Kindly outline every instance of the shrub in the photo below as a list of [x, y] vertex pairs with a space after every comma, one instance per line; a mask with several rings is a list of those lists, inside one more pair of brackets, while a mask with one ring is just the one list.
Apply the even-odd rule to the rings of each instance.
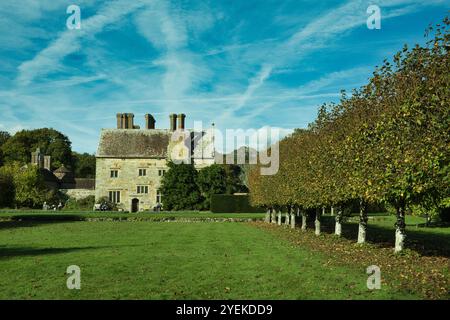
[[15, 196], [13, 180], [11, 176], [4, 174], [0, 174], [0, 207], [12, 207], [14, 200], [14, 196]]
[[118, 209], [116, 204], [110, 201], [108, 197], [101, 197], [96, 203], [96, 204], [100, 204], [104, 206], [105, 206], [106, 209], [104, 210], [109, 211], [117, 211]]
[[89, 196], [84, 198], [80, 199], [69, 198], [66, 204], [64, 209], [67, 210], [75, 210], [90, 211], [94, 207], [95, 201], [95, 196]]

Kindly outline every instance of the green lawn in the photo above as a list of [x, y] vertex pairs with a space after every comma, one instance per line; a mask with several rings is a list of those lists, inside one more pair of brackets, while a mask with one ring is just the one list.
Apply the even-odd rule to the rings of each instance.
[[255, 220], [264, 218], [264, 213], [217, 213], [193, 211], [175, 212], [162, 212], [158, 213], [152, 212], [128, 213], [115, 212], [71, 211], [53, 211], [31, 210], [0, 210], [0, 221], [3, 220], [70, 220], [77, 221], [89, 219], [111, 219], [148, 220], [164, 220], [187, 219], [197, 220], [214, 219], [227, 219], [231, 218], [236, 219], [250, 219]]
[[[214, 299], [396, 299], [418, 298], [414, 293], [407, 293], [384, 283], [381, 290], [369, 291], [366, 287], [367, 276], [364, 268], [350, 265], [346, 266], [329, 265], [327, 255], [294, 244], [290, 241], [247, 223], [205, 222], [198, 223], [137, 221], [133, 222], [56, 222], [34, 221], [0, 221], [0, 298], [7, 299]], [[73, 264], [81, 267], [81, 290], [70, 290], [66, 288], [66, 268]]]

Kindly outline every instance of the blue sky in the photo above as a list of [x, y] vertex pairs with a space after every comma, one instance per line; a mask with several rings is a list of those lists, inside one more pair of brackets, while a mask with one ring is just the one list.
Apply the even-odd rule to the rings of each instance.
[[[284, 0], [198, 0], [184, 1], [145, 0], [125, 1], [1, 0], [0, 8], [0, 129], [13, 133], [21, 129], [52, 127], [69, 136], [76, 151], [92, 153], [96, 150], [100, 128], [114, 128], [116, 112], [134, 112], [136, 124], [144, 126], [144, 113], [153, 113], [158, 128], [168, 128], [168, 115], [173, 112], [186, 114], [188, 128], [201, 119], [206, 127], [213, 121], [218, 128], [258, 128], [269, 126], [282, 128], [285, 134], [295, 127], [304, 127], [315, 118], [317, 107], [324, 102], [338, 101], [340, 89], [350, 90], [364, 84], [376, 65], [399, 50], [403, 44], [424, 43], [424, 29], [431, 23], [438, 23], [448, 12], [450, 6], [447, 1], [433, 0], [350, 1]], [[81, 9], [81, 30], [69, 30], [66, 26], [66, 7], [76, 3]], [[369, 30], [366, 25], [368, 5], [377, 4], [381, 10], [381, 30]]]

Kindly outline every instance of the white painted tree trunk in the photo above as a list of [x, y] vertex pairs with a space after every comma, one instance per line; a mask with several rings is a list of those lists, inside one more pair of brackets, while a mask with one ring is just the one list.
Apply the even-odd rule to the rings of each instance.
[[320, 214], [320, 213], [319, 209], [316, 210], [315, 227], [315, 235], [320, 235], [321, 231]]
[[337, 219], [335, 222], [335, 233], [337, 236], [341, 236], [342, 232], [342, 225]]
[[269, 209], [266, 211], [265, 220], [266, 223], [270, 223], [271, 211], [271, 209]]
[[272, 208], [271, 219], [272, 224], [276, 224], [276, 211], [277, 210], [273, 209]]
[[315, 235], [320, 235], [321, 231], [321, 227], [320, 220], [317, 220], [316, 218], [315, 223]]
[[404, 246], [404, 242], [406, 237], [404, 233], [399, 229], [401, 228], [396, 228], [395, 246], [395, 252], [399, 252], [403, 250]]
[[334, 216], [334, 208], [332, 205], [330, 215], [333, 216]]
[[366, 226], [361, 223], [359, 223], [358, 235], [358, 239], [357, 243], [360, 244], [362, 244], [366, 242]]
[[366, 234], [368, 218], [367, 215], [367, 206], [365, 201], [361, 198], [360, 201], [360, 207], [359, 222], [358, 235], [358, 239], [357, 244], [362, 244], [366, 242]]
[[302, 222], [301, 229], [302, 231], [306, 231], [307, 227], [307, 218], [306, 213], [302, 212]]
[[285, 221], [284, 221], [286, 226], [289, 226], [290, 222], [290, 210], [288, 210], [285, 214]]
[[396, 230], [395, 243], [395, 253], [401, 252], [404, 248], [404, 243], [406, 236], [404, 232], [399, 228], [397, 226]]
[[282, 218], [282, 214], [280, 210], [278, 213], [278, 225], [279, 225], [283, 224], [281, 222]]
[[295, 229], [295, 225], [296, 223], [295, 218], [295, 214], [293, 213], [291, 213], [290, 219], [291, 224], [290, 224], [292, 229]]
[[324, 207], [322, 207], [322, 215], [325, 215], [326, 211], [326, 208]]
[[396, 224], [395, 243], [395, 247], [394, 252], [396, 253], [401, 252], [404, 248], [404, 244], [406, 236], [405, 227], [406, 227], [405, 222], [405, 206], [404, 202], [400, 202], [400, 203], [397, 208], [397, 219]]

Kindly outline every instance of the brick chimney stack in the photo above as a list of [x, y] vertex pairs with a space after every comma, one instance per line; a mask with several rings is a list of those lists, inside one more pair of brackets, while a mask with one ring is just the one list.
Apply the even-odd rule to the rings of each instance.
[[176, 130], [177, 120], [177, 115], [175, 114], [171, 114], [169, 115], [170, 121], [170, 131], [174, 131]]
[[177, 116], [179, 121], [178, 124], [178, 129], [180, 130], [184, 130], [185, 128], [185, 121], [186, 115], [184, 114], [178, 114], [178, 116]]
[[154, 117], [150, 114], [146, 114], [145, 116], [146, 124], [146, 129], [155, 129], [155, 122], [156, 122]]

